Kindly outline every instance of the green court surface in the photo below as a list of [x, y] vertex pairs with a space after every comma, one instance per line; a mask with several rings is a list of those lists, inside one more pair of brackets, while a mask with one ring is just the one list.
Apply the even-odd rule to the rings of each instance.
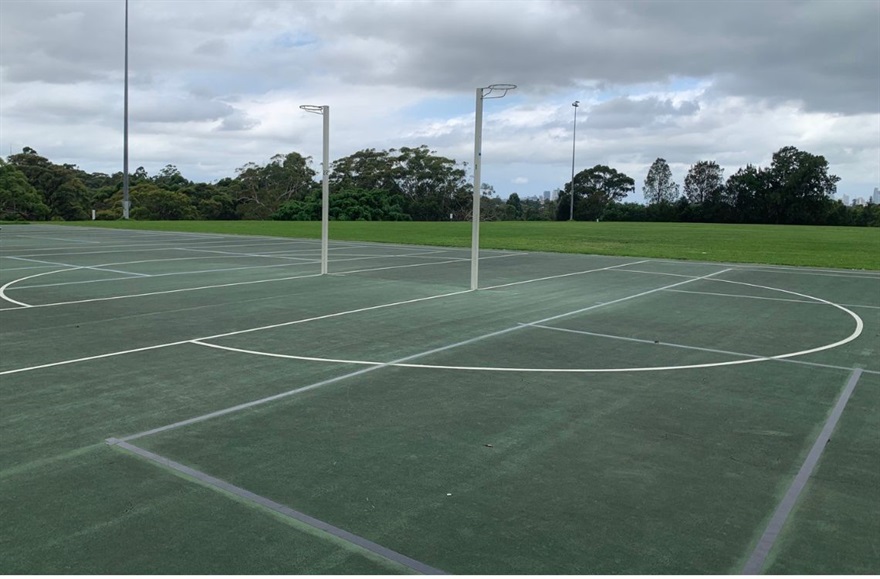
[[0, 245], [0, 573], [390, 574], [405, 573], [499, 574], [880, 574], [880, 272], [689, 262], [623, 257], [482, 250], [478, 291], [470, 291], [469, 250], [330, 241], [329, 275], [320, 275], [320, 243], [314, 240], [185, 233], [3, 225]]

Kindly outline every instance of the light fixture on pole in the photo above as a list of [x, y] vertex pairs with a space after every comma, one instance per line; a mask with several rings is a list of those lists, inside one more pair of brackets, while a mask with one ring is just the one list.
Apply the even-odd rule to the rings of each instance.
[[478, 284], [479, 241], [481, 169], [482, 118], [483, 100], [503, 98], [507, 92], [516, 88], [515, 84], [495, 84], [485, 87], [476, 88], [475, 136], [474, 159], [474, 181], [472, 219], [471, 283], [471, 290], [477, 290]]
[[129, 91], [128, 80], [128, 0], [125, 1], [124, 45], [124, 141], [123, 146], [124, 150], [123, 169], [123, 219], [129, 219], [130, 211], [129, 182], [129, 161], [128, 142], [129, 138], [128, 121], [128, 95]]
[[323, 153], [322, 172], [323, 176], [322, 183], [322, 217], [321, 250], [321, 275], [328, 274], [328, 251], [329, 237], [328, 233], [329, 211], [329, 106], [325, 105], [321, 106], [317, 105], [301, 105], [300, 109], [323, 116]]
[[575, 101], [571, 104], [574, 109], [573, 135], [572, 156], [572, 166], [570, 192], [570, 221], [573, 221], [574, 201], [574, 188], [575, 166], [575, 157], [576, 135], [577, 112], [579, 105], [579, 101]]

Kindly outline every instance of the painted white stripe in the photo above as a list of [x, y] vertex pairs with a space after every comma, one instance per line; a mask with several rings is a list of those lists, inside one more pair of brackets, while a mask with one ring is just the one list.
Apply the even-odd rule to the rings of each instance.
[[[312, 390], [386, 367], [432, 367], [405, 363], [408, 361], [451, 350], [522, 329], [522, 324], [480, 335], [454, 343], [424, 351], [388, 362], [370, 362], [347, 360], [340, 360], [336, 362], [365, 365], [369, 367], [302, 387], [213, 412], [124, 437], [119, 440], [128, 441], [218, 417], [277, 400], [307, 391]], [[657, 288], [608, 302], [552, 316], [535, 322], [540, 323], [552, 321], [601, 307], [652, 294], [665, 288]], [[273, 357], [295, 359], [306, 359], [324, 361], [322, 359], [256, 352], [225, 347], [214, 344], [207, 344], [203, 341], [233, 335], [229, 334], [194, 340], [190, 343], [220, 349]], [[710, 277], [730, 270], [724, 270], [705, 276]], [[688, 280], [674, 285], [690, 283], [696, 280]], [[473, 290], [467, 290], [459, 293], [468, 293]], [[444, 366], [443, 369], [457, 369]]]
[[120, 351], [73, 359], [49, 363], [28, 367], [9, 370], [0, 372], [0, 376], [9, 375], [37, 370], [103, 359], [135, 353], [171, 347], [190, 343], [189, 339], [180, 341]]
[[[772, 356], [758, 356], [747, 359], [698, 364], [665, 366], [610, 368], [538, 368], [516, 367], [462, 366], [403, 363], [399, 361], [386, 363], [374, 361], [328, 358], [306, 357], [294, 355], [273, 354], [251, 350], [232, 348], [214, 344], [211, 347], [255, 355], [302, 360], [359, 365], [383, 366], [460, 371], [539, 373], [575, 373], [579, 374], [596, 373], [647, 372], [710, 368], [739, 365], [774, 360], [785, 360], [839, 347], [854, 340], [860, 336], [864, 327], [863, 322], [859, 316], [842, 306], [817, 298], [812, 298], [844, 311], [856, 321], [856, 328], [850, 335], [836, 342], [809, 349]], [[522, 327], [539, 327], [550, 321], [661, 291], [696, 281], [709, 279], [710, 281], [744, 285], [799, 295], [808, 298], [813, 297], [781, 289], [721, 279], [710, 279], [714, 276], [732, 270], [726, 269], [702, 277], [691, 279], [616, 300], [599, 304], [541, 320], [523, 324], [484, 336], [479, 339], [503, 334]]]
[[[310, 265], [318, 263], [317, 261], [303, 263], [285, 263], [269, 265], [246, 266], [227, 268], [221, 268], [152, 274], [144, 274], [139, 277], [148, 278], [161, 278], [216, 273], [251, 270], [257, 269], [261, 270], [266, 269], [293, 268], [301, 266]], [[38, 284], [19, 286], [14, 289], [18, 290], [89, 284], [106, 283], [120, 281], [129, 281], [134, 278], [128, 277], [112, 277], [110, 278], [94, 279], [46, 284]], [[98, 298], [101, 299], [116, 299], [120, 296], [114, 296], [111, 298]], [[56, 305], [54, 303], [42, 305]]]
[[[359, 365], [408, 367], [421, 368], [483, 370], [492, 371], [562, 372], [578, 372], [591, 371], [586, 369], [551, 369], [517, 368], [464, 367], [454, 366], [440, 366], [402, 363], [401, 361], [388, 362], [325, 358], [269, 353], [204, 343], [209, 340], [228, 336], [220, 335], [191, 341], [194, 343], [215, 348], [249, 354], [308, 361], [332, 362]], [[670, 287], [681, 285], [723, 273], [731, 270], [727, 269], [693, 280], [689, 280], [660, 288], [649, 290], [607, 302], [601, 303], [556, 315], [529, 323], [516, 325], [437, 349], [434, 349], [407, 357], [409, 359], [420, 357], [490, 338], [509, 333], [520, 329], [579, 314], [599, 308], [652, 294]]]
[[9, 259], [17, 260], [35, 263], [39, 263], [59, 267], [63, 267], [71, 269], [82, 269], [98, 271], [103, 271], [125, 275], [132, 276], [146, 277], [147, 274], [117, 270], [108, 268], [101, 265], [93, 266], [81, 265], [77, 265], [60, 262], [39, 260], [29, 258], [15, 257], [9, 257]]
[[[674, 343], [641, 339], [580, 330], [533, 324], [522, 324], [537, 328], [568, 333], [584, 335], [651, 345], [656, 346], [676, 348], [735, 356], [796, 364], [830, 369], [850, 371], [851, 367], [811, 362], [793, 359], [768, 359], [763, 355], [692, 346]], [[880, 375], [880, 371], [863, 370], [864, 373]]]
[[[179, 288], [171, 290], [167, 290], [135, 294], [78, 300], [63, 302], [56, 302], [45, 304], [33, 304], [28, 307], [36, 308], [51, 307], [108, 301], [152, 296], [195, 291], [237, 286], [258, 284], [309, 278], [314, 277], [320, 277], [320, 273], [259, 280], [254, 280], [189, 288]], [[20, 308], [0, 308], [0, 312], [7, 311], [11, 311]], [[288, 267], [299, 264], [286, 264]], [[29, 278], [22, 278], [14, 281], [20, 281]]]
[[[202, 253], [220, 254], [224, 256], [233, 257], [253, 257], [271, 259], [284, 259], [295, 260], [314, 261], [314, 258], [306, 258], [289, 256], [269, 255], [262, 253], [252, 253], [234, 252], [215, 250], [188, 248], [183, 248], [182, 251], [188, 251]], [[198, 259], [196, 258], [187, 258], [190, 259]]]
[[[647, 260], [638, 261], [600, 268], [581, 271], [562, 274], [533, 279], [514, 282], [481, 288], [482, 291], [504, 288], [519, 285], [568, 277], [582, 275], [599, 271], [603, 271], [621, 268], [646, 262]], [[689, 279], [703, 279], [693, 277]]]
[[[56, 273], [60, 270], [52, 270], [43, 272], [22, 278], [19, 278], [6, 283], [0, 289], [0, 299], [14, 304], [19, 306], [28, 307], [26, 308], [34, 307], [29, 304], [12, 299], [5, 294], [6, 290], [15, 283], [55, 273]], [[72, 267], [61, 271], [69, 271], [79, 269], [78, 267]], [[12, 308], [16, 310], [21, 308]], [[0, 310], [1, 312], [6, 310]]]
[[94, 244], [100, 244], [100, 241], [87, 240], [75, 239], [57, 238], [51, 237], [35, 236], [22, 234], [16, 234], [16, 238], [58, 241], [65, 242], [77, 243]]
[[264, 330], [350, 315], [367, 311], [376, 310], [468, 293], [472, 290], [462, 290], [460, 291], [388, 303], [302, 319], [215, 335], [199, 338], [177, 341], [168, 343], [80, 358], [44, 364], [35, 366], [4, 371], [0, 371], [0, 376], [13, 374], [101, 359], [191, 343], [197, 340], [208, 340], [254, 332]]
[[[28, 307], [51, 307], [125, 299], [220, 288], [301, 279], [320, 276], [320, 274], [306, 274], [302, 275], [249, 281], [185, 288], [116, 296], [40, 304], [33, 304]], [[339, 275], [396, 269], [442, 265], [461, 262], [460, 258], [454, 258], [446, 261], [432, 262], [343, 271], [331, 275]], [[156, 274], [145, 277], [164, 277], [168, 276], [243, 270], [248, 269], [266, 269], [282, 267], [295, 267], [306, 264], [297, 263], [260, 266], [249, 266], [237, 268]], [[56, 285], [69, 285], [87, 283], [99, 283], [107, 281], [123, 281], [130, 278], [111, 278], [103, 280], [90, 280], [79, 282], [63, 282]], [[516, 254], [506, 254], [480, 258], [485, 260], [509, 257]], [[32, 286], [25, 286], [17, 289], [24, 289], [28, 287], [51, 287], [56, 284], [41, 284]], [[0, 308], [0, 312], [17, 310], [21, 308]], [[6, 284], [10, 285], [30, 278], [21, 278]], [[333, 263], [350, 260], [333, 260]]]
[[[701, 292], [685, 290], [668, 290], [674, 293], [681, 293], [699, 295], [706, 295], [724, 297], [740, 298], [775, 301], [795, 303], [814, 304], [825, 305], [820, 302], [813, 300], [804, 300], [780, 298], [776, 298], [761, 296], [756, 296], [740, 294], [734, 294], [715, 292]], [[838, 304], [845, 307], [850, 308], [880, 309], [880, 306], [853, 304]]]

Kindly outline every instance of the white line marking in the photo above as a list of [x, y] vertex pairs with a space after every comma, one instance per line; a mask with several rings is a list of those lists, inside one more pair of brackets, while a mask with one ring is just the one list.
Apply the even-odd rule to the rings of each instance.
[[[761, 355], [702, 347], [698, 347], [668, 342], [658, 342], [650, 340], [593, 332], [563, 328], [551, 326], [532, 324], [521, 324], [542, 329], [571, 333], [646, 344], [654, 346], [661, 346], [699, 351], [751, 358], [758, 358], [763, 359], [766, 357]], [[791, 359], [781, 359], [769, 360], [767, 361], [774, 361], [839, 370], [851, 371], [852, 367], [834, 365]], [[880, 371], [863, 370], [864, 373], [875, 374], [880, 374]], [[802, 302], [805, 303], [816, 303], [814, 302]]]
[[303, 361], [309, 361], [357, 365], [376, 366], [386, 366], [391, 365], [383, 362], [328, 358], [293, 355], [289, 355], [267, 352], [263, 352], [219, 345], [206, 342], [201, 339], [191, 340], [191, 343], [198, 345], [221, 350], [260, 356], [287, 359], [293, 359]]
[[49, 237], [35, 236], [31, 236], [23, 234], [16, 234], [17, 238], [33, 239], [44, 240], [52, 240], [57, 241], [77, 243], [98, 244], [103, 243], [100, 241], [85, 240], [73, 239], [68, 239]]
[[[389, 270], [394, 269], [402, 269], [418, 267], [444, 265], [465, 262], [470, 262], [469, 258], [449, 258], [444, 261], [440, 261], [421, 263], [370, 268], [355, 270], [345, 270], [337, 272], [331, 272], [330, 275], [339, 276], [344, 276], [359, 273], [365, 273]], [[498, 255], [481, 257], [480, 260], [499, 259], [513, 256], [511, 255]], [[334, 264], [344, 260], [332, 260]], [[481, 290], [486, 288], [480, 288]]]
[[[182, 292], [195, 291], [243, 285], [295, 280], [321, 276], [319, 274], [307, 274], [303, 275], [211, 285], [191, 288], [182, 288], [152, 292], [95, 298], [43, 304], [33, 304], [28, 307], [52, 307], [124, 299], [144, 297]], [[446, 262], [432, 262], [343, 271], [331, 274], [336, 276], [357, 273], [395, 269], [441, 265], [460, 262], [460, 258], [454, 258]], [[261, 266], [249, 266], [237, 268], [156, 274], [146, 277], [158, 277], [243, 270], [248, 269], [266, 269], [284, 267], [296, 267], [303, 264], [285, 264]], [[98, 283], [106, 281], [123, 281], [129, 278], [113, 278], [105, 280], [89, 280], [81, 282], [65, 282], [57, 285], [88, 283]], [[507, 257], [511, 255], [505, 254], [485, 257], [480, 259], [495, 259]], [[25, 289], [25, 287], [53, 287], [54, 284], [41, 284], [33, 286], [26, 286], [18, 289]], [[17, 310], [21, 308], [0, 308], [0, 312]], [[21, 278], [9, 283], [16, 283], [30, 278]], [[332, 263], [339, 263], [335, 259]]]
[[249, 333], [253, 332], [343, 316], [347, 315], [436, 299], [468, 293], [472, 290], [461, 290], [459, 291], [388, 303], [318, 316], [269, 325], [193, 339], [189, 339], [151, 346], [62, 361], [44, 364], [35, 366], [4, 371], [0, 371], [0, 376], [59, 366], [123, 355], [184, 344], [193, 343], [198, 340], [207, 340]]
[[862, 369], [854, 369], [819, 435], [815, 441], [808, 455], [778, 506], [741, 573], [750, 575], [760, 573], [764, 565], [765, 560], [793, 509], [800, 495], [817, 464], [826, 445], [830, 440], [833, 432], [849, 400], [862, 373]]
[[120, 274], [132, 276], [146, 277], [147, 274], [138, 273], [106, 268], [101, 265], [93, 266], [81, 266], [59, 262], [53, 262], [20, 257], [9, 257], [9, 259], [18, 260], [29, 262], [38, 263], [59, 267], [63, 267], [73, 269], [84, 269], [98, 271], [103, 271]]
[[446, 574], [441, 570], [427, 565], [400, 553], [301, 512], [235, 485], [152, 452], [120, 440], [111, 438], [106, 441], [108, 445], [121, 447], [129, 452], [172, 470], [188, 476], [211, 488], [218, 489], [242, 499], [329, 534], [355, 546], [380, 556], [387, 560], [422, 574]]
[[216, 339], [260, 331], [300, 324], [315, 321], [335, 318], [343, 316], [410, 304], [423, 302], [442, 298], [455, 296], [470, 293], [470, 289], [429, 296], [365, 307], [291, 321], [230, 332], [201, 338], [197, 338], [197, 340], [207, 340]]
[[[32, 305], [12, 299], [5, 294], [6, 290], [15, 283], [38, 277], [55, 273], [59, 271], [69, 271], [79, 269], [78, 267], [72, 267], [67, 269], [47, 271], [22, 278], [15, 279], [8, 282], [1, 287], [0, 288], [0, 299], [21, 306], [28, 308], [33, 307]], [[4, 309], [0, 309], [0, 311], [7, 311]], [[21, 308], [12, 308], [17, 309]]]
[[[699, 295], [706, 295], [724, 297], [742, 298], [775, 301], [795, 303], [814, 304], [825, 305], [813, 300], [804, 300], [777, 298], [739, 294], [733, 294], [714, 292], [701, 292], [685, 290], [668, 290], [674, 293], [681, 293]], [[880, 309], [880, 306], [865, 305], [857, 304], [838, 304], [845, 307], [850, 308]]]
[[511, 328], [486, 335], [490, 337], [502, 334], [517, 328], [539, 326], [556, 319], [585, 312], [597, 308], [676, 287], [699, 280], [737, 284], [788, 293], [814, 299], [841, 310], [851, 316], [856, 321], [856, 328], [849, 336], [836, 342], [800, 351], [771, 356], [763, 356], [740, 360], [687, 365], [613, 368], [535, 368], [513, 367], [462, 366], [402, 363], [398, 361], [387, 363], [374, 361], [322, 358], [269, 353], [228, 347], [214, 344], [211, 347], [249, 354], [291, 359], [360, 365], [401, 367], [414, 368], [465, 371], [543, 373], [610, 373], [662, 371], [709, 368], [738, 365], [775, 360], [784, 360], [832, 349], [853, 341], [861, 335], [864, 326], [861, 318], [853, 312], [837, 304], [791, 291], [722, 279], [709, 279], [714, 276], [732, 270], [729, 268], [721, 271], [612, 301], [599, 304], [564, 314], [528, 323], [523, 323]]
[[827, 275], [846, 277], [852, 277], [872, 279], [880, 279], [880, 271], [874, 270], [840, 269], [823, 268], [799, 266], [769, 265], [727, 262], [719, 262], [688, 260], [657, 259], [652, 260], [658, 263], [666, 263], [677, 265], [684, 263], [711, 266], [728, 266], [738, 270], [745, 270], [766, 271], [778, 273], [788, 273], [806, 275]]
[[[70, 305], [135, 298], [203, 290], [245, 285], [247, 285], [285, 281], [315, 277], [320, 277], [320, 273], [259, 280], [254, 280], [189, 288], [182, 288], [137, 294], [133, 294], [118, 296], [112, 296], [100, 298], [94, 298], [64, 302], [57, 302], [45, 304], [36, 304], [29, 306], [33, 308], [63, 306]], [[11, 311], [20, 308], [0, 308], [0, 312], [5, 311]]]
[[[124, 437], [119, 440], [128, 441], [225, 415], [331, 384], [387, 367], [429, 367], [425, 366], [406, 364], [407, 361], [450, 350], [522, 329], [522, 324], [484, 334], [458, 342], [424, 351], [388, 362], [340, 361], [345, 363], [365, 365], [369, 367], [288, 391], [238, 405]], [[539, 323], [547, 322], [605, 306], [644, 296], [664, 289], [662, 287], [630, 296], [553, 316], [534, 322]], [[213, 344], [205, 344], [203, 340], [214, 339], [235, 334], [227, 334], [193, 340], [189, 343], [215, 348], [273, 357], [295, 359], [304, 359], [325, 361], [321, 359], [246, 351]], [[708, 277], [729, 271], [729, 269], [704, 276]], [[681, 285], [697, 280], [688, 280], [673, 285]], [[471, 292], [473, 290], [466, 290], [452, 295]]]
[[643, 270], [627, 269], [625, 270], [621, 270], [630, 273], [634, 273], [652, 275], [656, 275], [673, 277], [686, 278], [695, 278], [697, 275], [689, 274], [682, 274], [667, 272], [660, 272]]
[[[245, 253], [203, 249], [187, 248], [183, 248], [182, 251], [187, 251], [205, 253], [220, 254], [231, 257], [253, 257], [269, 259], [280, 259], [297, 260], [314, 261], [314, 258], [305, 258], [289, 256], [269, 255], [257, 253]], [[196, 258], [182, 258], [185, 259], [198, 259]]]
[[[317, 261], [306, 263], [285, 263], [269, 265], [247, 266], [198, 270], [193, 270], [178, 272], [172, 272], [153, 274], [144, 274], [140, 277], [155, 279], [168, 277], [239, 271], [258, 269], [266, 269], [295, 268], [301, 266], [317, 264]], [[59, 282], [48, 284], [39, 284], [20, 286], [15, 289], [29, 289], [64, 286], [104, 283], [119, 281], [129, 281], [134, 278], [128, 277], [111, 277], [113, 278], [92, 279], [67, 282]], [[111, 299], [114, 299], [125, 296], [115, 296]], [[55, 305], [54, 304], [42, 304], [44, 305]]]
[[[595, 371], [588, 369], [553, 369], [472, 367], [427, 365], [402, 363], [405, 360], [417, 358], [466, 345], [489, 338], [509, 333], [536, 324], [540, 324], [590, 311], [599, 308], [659, 292], [667, 288], [682, 285], [730, 271], [726, 269], [702, 277], [642, 292], [621, 298], [552, 316], [526, 324], [519, 324], [497, 331], [481, 335], [461, 342], [409, 356], [405, 359], [387, 362], [324, 358], [270, 353], [235, 348], [214, 344], [205, 344], [205, 340], [221, 338], [226, 336], [215, 336], [191, 341], [200, 345], [248, 354], [290, 359], [312, 361], [330, 362], [379, 367], [401, 367], [464, 370], [498, 371], [539, 372], [584, 372]], [[603, 271], [610, 268], [604, 268], [596, 271]]]
[[[568, 273], [527, 280], [520, 281], [480, 288], [482, 291], [491, 290], [525, 284], [574, 276], [590, 273], [621, 268], [631, 265], [636, 265], [645, 262], [649, 260], [644, 260], [595, 269], [594, 269]], [[702, 279], [700, 278], [690, 278], [693, 279]], [[625, 272], [630, 270], [621, 270]]]
[[17, 369], [8, 370], [0, 372], [0, 376], [7, 375], [60, 366], [102, 359], [124, 355], [170, 347], [179, 345], [188, 344], [191, 340], [180, 341], [114, 352], [74, 359], [55, 362]]

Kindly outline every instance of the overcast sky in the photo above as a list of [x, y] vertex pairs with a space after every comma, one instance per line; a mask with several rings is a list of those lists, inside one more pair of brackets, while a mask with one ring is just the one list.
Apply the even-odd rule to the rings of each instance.
[[[275, 154], [295, 151], [312, 158], [320, 171], [321, 119], [298, 109], [300, 103], [331, 106], [331, 160], [368, 148], [383, 149], [422, 145], [459, 161], [473, 162], [475, 87], [512, 82], [520, 87], [503, 99], [485, 101], [483, 131], [483, 179], [501, 194], [537, 195], [571, 180], [574, 100], [578, 100], [576, 170], [604, 163], [634, 177], [638, 189], [626, 200], [642, 202], [642, 185], [649, 166], [658, 156], [668, 160], [678, 183], [698, 160], [717, 160], [728, 176], [747, 163], [768, 166], [773, 152], [788, 144], [827, 158], [833, 173], [841, 177], [837, 193], [866, 198], [880, 183], [880, 0], [654, 1], [372, 1], [129, 0], [130, 168], [144, 166], [151, 175], [172, 163], [190, 180], [211, 181], [231, 176], [248, 161], [264, 164]], [[89, 172], [121, 171], [123, 140], [124, 0], [0, 0], [0, 151], [4, 157], [27, 146], [56, 163], [72, 163]]]

